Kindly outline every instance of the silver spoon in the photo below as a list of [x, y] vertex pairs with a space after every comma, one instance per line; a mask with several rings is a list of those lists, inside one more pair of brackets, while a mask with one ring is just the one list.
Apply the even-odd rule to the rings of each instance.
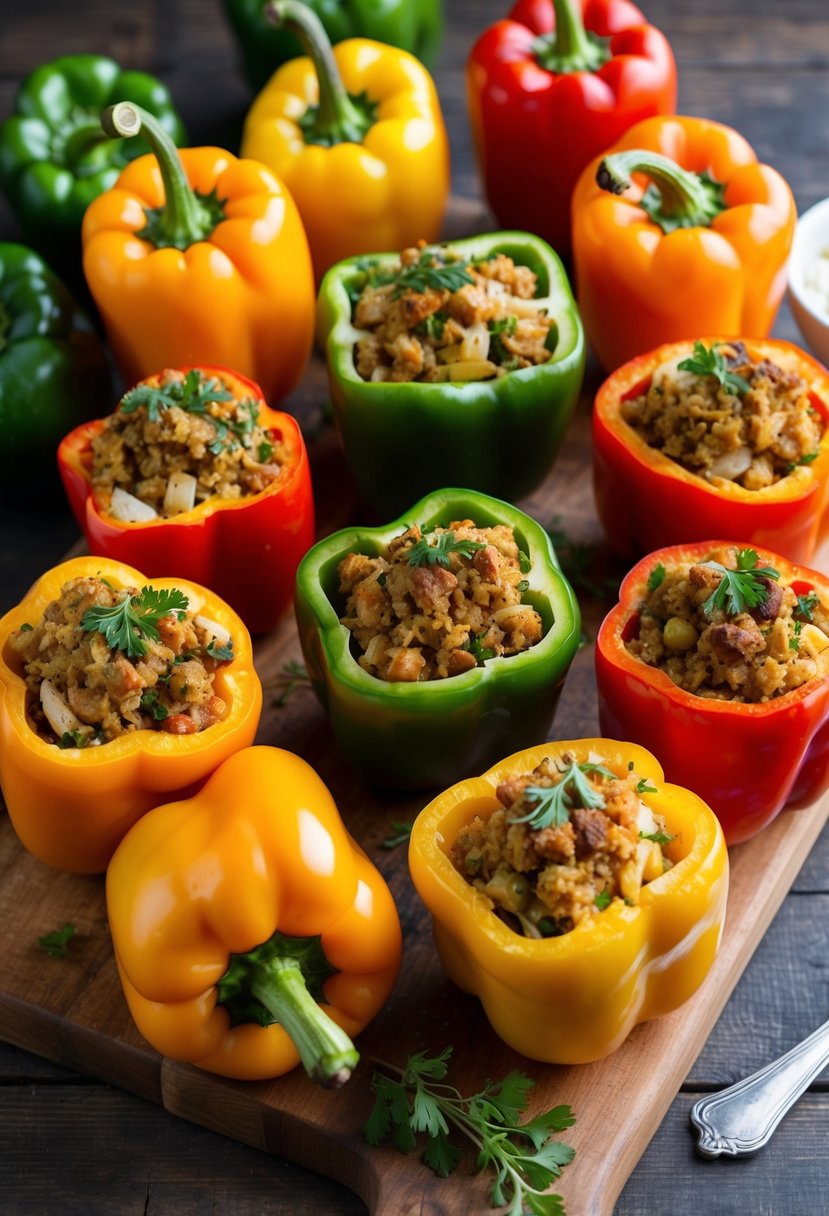
[[707, 1159], [722, 1155], [739, 1156], [753, 1154], [766, 1145], [785, 1114], [829, 1062], [829, 1021], [790, 1051], [752, 1075], [724, 1090], [696, 1101], [691, 1110], [690, 1119], [698, 1134], [697, 1152]]

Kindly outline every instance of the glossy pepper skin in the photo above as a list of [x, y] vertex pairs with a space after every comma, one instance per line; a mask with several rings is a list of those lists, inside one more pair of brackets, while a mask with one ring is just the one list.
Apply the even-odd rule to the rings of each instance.
[[[597, 392], [593, 417], [593, 475], [597, 511], [610, 546], [623, 556], [635, 556], [671, 544], [701, 541], [714, 534], [742, 544], [766, 546], [796, 562], [808, 562], [825, 534], [829, 499], [829, 429], [825, 430], [815, 459], [794, 469], [785, 479], [755, 492], [723, 478], [714, 485], [651, 446], [621, 415], [622, 402], [647, 391], [653, 371], [667, 361], [692, 355], [692, 341], [670, 343], [630, 361], [610, 375]], [[768, 339], [745, 342], [749, 355], [758, 361], [767, 359], [803, 377], [809, 385], [812, 405], [829, 424], [829, 375], [821, 364], [790, 343]], [[704, 339], [708, 349], [726, 338]]]
[[54, 470], [54, 450], [66, 429], [108, 407], [111, 377], [104, 351], [90, 323], [65, 288], [39, 256], [22, 245], [0, 241], [0, 466], [4, 489], [20, 494], [28, 483], [30, 496], [34, 469], [39, 488]]
[[[785, 288], [787, 260], [796, 222], [796, 206], [787, 182], [771, 167], [758, 163], [753, 149], [737, 131], [709, 120], [687, 117], [651, 118], [630, 128], [605, 155], [629, 156], [630, 162], [654, 164], [654, 153], [673, 163], [640, 172], [623, 161], [624, 173], [605, 174], [620, 196], [601, 187], [595, 180], [603, 159], [598, 158], [585, 168], [574, 190], [572, 209], [573, 252], [579, 304], [587, 338], [607, 371], [664, 343], [711, 333], [730, 337], [763, 338], [769, 333]], [[680, 225], [666, 232], [640, 205], [646, 188], [659, 190], [668, 227]], [[708, 174], [723, 190], [708, 187], [700, 175]], [[628, 190], [623, 188], [632, 171], [637, 176]]]
[[178, 154], [151, 118], [129, 102], [106, 112], [106, 129], [130, 137], [142, 130], [155, 151], [130, 163], [113, 187], [92, 202], [83, 221], [84, 271], [124, 380], [130, 384], [161, 368], [212, 363], [230, 367], [260, 383], [268, 400], [278, 403], [296, 384], [304, 371], [312, 343], [315, 294], [308, 246], [295, 205], [284, 186], [262, 165], [213, 147], [186, 149]]
[[[100, 511], [92, 487], [92, 440], [104, 430], [106, 419], [98, 419], [72, 430], [58, 448], [58, 466], [69, 503], [92, 553], [147, 568], [169, 577], [177, 575], [210, 587], [233, 607], [254, 634], [272, 629], [291, 600], [297, 563], [314, 542], [314, 508], [309, 461], [299, 424], [291, 415], [269, 409], [257, 384], [222, 367], [199, 368], [207, 377], [216, 376], [238, 401], [253, 398], [259, 402], [258, 422], [286, 446], [289, 456], [278, 479], [256, 495], [233, 499], [209, 498], [184, 513], [143, 523], [124, 522]], [[159, 381], [159, 373], [143, 381], [152, 385]]]
[[205, 616], [227, 628], [234, 642], [234, 660], [217, 668], [213, 686], [229, 707], [226, 718], [199, 733], [179, 736], [160, 731], [136, 730], [97, 747], [62, 749], [41, 739], [29, 724], [25, 711], [26, 688], [19, 660], [6, 645], [10, 633], [24, 623], [35, 623], [66, 582], [77, 577], [105, 577], [116, 587], [148, 585], [149, 579], [132, 567], [98, 556], [73, 558], [44, 573], [18, 605], [0, 619], [0, 783], [12, 823], [23, 845], [40, 860], [61, 870], [91, 874], [103, 871], [117, 845], [135, 821], [158, 803], [188, 792], [201, 782], [228, 756], [253, 742], [263, 701], [260, 682], [254, 668], [249, 636], [241, 620], [215, 594], [184, 579], [151, 579], [154, 588], [180, 588]]
[[501, 226], [526, 229], [544, 238], [563, 256], [570, 251], [570, 200], [578, 175], [591, 158], [612, 145], [629, 126], [653, 115], [673, 113], [676, 102], [676, 69], [670, 46], [660, 31], [647, 24], [639, 9], [625, 0], [517, 0], [508, 17], [492, 26], [475, 43], [467, 64], [467, 98], [476, 151], [487, 199]]
[[[357, 36], [367, 38], [406, 50], [431, 67], [436, 59], [443, 33], [443, 8], [441, 0], [385, 0], [380, 4], [372, 0], [305, 0], [320, 18], [332, 44]], [[223, 0], [224, 10], [237, 36], [247, 77], [253, 90], [261, 89], [276, 69], [289, 60], [302, 55], [302, 49], [296, 38], [283, 29], [276, 29], [265, 17], [263, 0]]]
[[558, 257], [546, 243], [528, 233], [500, 232], [445, 244], [447, 248], [472, 261], [503, 253], [538, 274], [538, 297], [556, 321], [558, 340], [548, 362], [485, 381], [440, 383], [366, 381], [356, 372], [355, 339], [361, 335], [352, 324], [352, 294], [359, 294], [366, 281], [366, 266], [399, 261], [399, 254], [376, 254], [369, 258], [350, 259], [333, 268], [322, 283], [318, 303], [318, 337], [325, 350], [334, 416], [352, 473], [363, 498], [380, 516], [401, 512], [412, 500], [451, 482], [513, 501], [532, 492], [546, 477], [562, 443], [581, 388], [585, 357], [584, 335], [566, 275]]
[[[646, 598], [647, 578], [657, 565], [702, 561], [725, 541], [708, 542], [667, 547], [649, 555], [632, 568], [620, 587], [620, 602], [606, 617], [597, 636], [595, 656], [601, 730], [606, 733], [625, 731], [628, 737], [655, 753], [670, 779], [692, 788], [709, 804], [721, 822], [729, 846], [748, 839], [772, 821], [783, 808], [810, 804], [829, 787], [829, 680], [812, 680], [790, 693], [759, 703], [742, 703], [697, 696], [679, 688], [666, 673], [644, 663], [626, 649], [625, 641], [635, 634], [640, 602]], [[829, 603], [829, 581], [825, 576], [756, 546], [760, 564], [774, 566], [799, 595], [814, 589]]]
[[[381, 528], [347, 528], [319, 542], [304, 558], [297, 575], [295, 605], [299, 634], [309, 676], [330, 717], [334, 737], [346, 757], [374, 784], [395, 789], [431, 789], [477, 769], [509, 749], [545, 732], [554, 713], [562, 683], [579, 644], [580, 616], [575, 594], [561, 572], [548, 535], [535, 521], [511, 505], [469, 490], [443, 489], [416, 502], [404, 516]], [[541, 614], [545, 633], [540, 643], [517, 655], [488, 659], [483, 665], [457, 676], [415, 683], [386, 682], [363, 671], [352, 654], [349, 631], [338, 621], [344, 607], [339, 594], [337, 564], [351, 551], [375, 554], [411, 525], [434, 526], [468, 518], [481, 527], [503, 524], [513, 527], [518, 545], [529, 557], [527, 601]]]
[[[656, 759], [638, 745], [603, 738], [542, 744], [508, 757], [482, 775], [455, 785], [434, 799], [417, 817], [411, 835], [408, 863], [415, 887], [432, 915], [435, 941], [444, 970], [459, 987], [478, 996], [493, 1029], [509, 1046], [531, 1059], [558, 1064], [582, 1064], [601, 1058], [618, 1048], [636, 1024], [673, 1011], [699, 988], [715, 959], [724, 923], [729, 863], [722, 832], [712, 811], [691, 791], [667, 783]], [[490, 903], [453, 867], [448, 854], [462, 826], [501, 807], [494, 790], [506, 777], [530, 772], [545, 757], [558, 757], [570, 749], [582, 764], [588, 757], [624, 777], [630, 764], [657, 792], [643, 795], [650, 807], [664, 818], [675, 840], [664, 849], [674, 864], [665, 874], [642, 887], [639, 904], [632, 907], [617, 898], [606, 909], [562, 936], [533, 941], [516, 933], [492, 912]]]
[[273, 8], [285, 14], [307, 44], [306, 58], [293, 60], [278, 70], [253, 103], [243, 131], [242, 154], [263, 162], [283, 181], [297, 204], [310, 244], [317, 281], [335, 263], [349, 256], [438, 239], [449, 190], [449, 157], [448, 142], [436, 90], [427, 70], [409, 53], [362, 38], [348, 39], [331, 50], [311, 10], [291, 0], [283, 0]]
[[219, 1074], [242, 1079], [261, 1079], [283, 1075], [299, 1062], [297, 1049], [282, 1025], [232, 1024], [227, 1009], [216, 1000], [232, 954], [243, 954], [268, 941], [276, 931], [293, 940], [317, 938], [333, 973], [321, 987], [325, 1013], [350, 1036], [360, 1031], [382, 1008], [396, 979], [401, 955], [401, 933], [394, 902], [382, 877], [347, 833], [326, 785], [302, 759], [279, 748], [257, 747], [243, 750], [220, 767], [205, 786], [190, 799], [159, 807], [131, 830], [110, 864], [107, 877], [107, 903], [114, 948], [126, 999], [140, 1032], [159, 1052]]
[[99, 125], [100, 110], [129, 96], [154, 115], [176, 144], [182, 145], [187, 137], [168, 90], [157, 78], [140, 71], [124, 70], [110, 57], [90, 54], [63, 55], [39, 66], [26, 77], [17, 92], [12, 115], [0, 125], [0, 186], [8, 198], [27, 239], [54, 264], [75, 269], [79, 260], [79, 239], [83, 214], [92, 200], [112, 186], [127, 163], [148, 150], [141, 139], [132, 144], [108, 138]]

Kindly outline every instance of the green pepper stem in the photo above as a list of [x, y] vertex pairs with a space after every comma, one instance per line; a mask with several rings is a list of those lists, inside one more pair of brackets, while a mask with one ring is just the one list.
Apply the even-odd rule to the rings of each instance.
[[641, 204], [655, 222], [667, 232], [679, 227], [710, 226], [711, 222], [725, 207], [722, 185], [709, 178], [684, 169], [666, 156], [645, 149], [633, 149], [608, 155], [601, 161], [596, 174], [597, 185], [615, 195], [622, 195], [631, 186], [631, 175], [637, 172], [646, 174], [653, 183], [647, 194], [658, 193], [658, 201], [643, 199]]
[[256, 964], [250, 975], [250, 990], [283, 1027], [295, 1045], [307, 1073], [312, 1079], [326, 1087], [339, 1088], [348, 1080], [360, 1056], [348, 1036], [324, 1011], [310, 995], [300, 966], [296, 959], [276, 956]]
[[607, 40], [588, 32], [585, 28], [579, 0], [554, 0], [555, 28], [552, 34], [541, 36], [534, 41], [533, 50], [536, 59], [546, 70], [559, 74], [567, 74], [580, 71], [597, 71], [611, 56]]
[[297, 37], [306, 55], [312, 60], [318, 81], [319, 99], [313, 122], [305, 132], [306, 142], [327, 145], [349, 142], [360, 143], [374, 120], [354, 102], [347, 92], [334, 56], [331, 44], [321, 20], [313, 9], [298, 0], [272, 0], [265, 9], [266, 18], [278, 27], [283, 26]]
[[105, 110], [101, 116], [101, 127], [110, 138], [131, 138], [141, 134], [157, 160], [164, 188], [165, 203], [154, 223], [152, 240], [160, 247], [165, 245], [183, 249], [207, 238], [216, 226], [216, 213], [204, 205], [190, 186], [174, 142], [155, 117], [134, 103], [123, 101]]

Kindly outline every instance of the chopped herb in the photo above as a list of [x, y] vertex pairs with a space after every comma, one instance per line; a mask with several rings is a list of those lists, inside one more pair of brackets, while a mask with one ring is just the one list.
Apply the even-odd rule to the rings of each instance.
[[800, 641], [800, 636], [802, 629], [803, 623], [795, 620], [793, 630], [793, 635], [789, 640], [788, 645], [790, 650], [797, 652], [799, 651]]
[[273, 444], [267, 441], [263, 441], [259, 443], [257, 450], [257, 458], [260, 464], [269, 462], [273, 453]]
[[385, 587], [387, 579], [387, 576], [385, 572], [380, 572], [377, 577], [376, 581], [379, 586]]
[[496, 1172], [490, 1195], [492, 1206], [509, 1206], [509, 1216], [518, 1216], [527, 1209], [539, 1216], [564, 1216], [562, 1197], [548, 1192], [548, 1188], [574, 1156], [574, 1150], [565, 1144], [549, 1139], [575, 1122], [570, 1106], [562, 1105], [548, 1110], [523, 1123], [519, 1121], [535, 1082], [521, 1072], [511, 1071], [499, 1082], [487, 1081], [479, 1093], [465, 1098], [456, 1088], [443, 1082], [452, 1047], [431, 1058], [421, 1051], [409, 1057], [404, 1069], [383, 1063], [374, 1072], [370, 1088], [377, 1097], [363, 1132], [368, 1143], [379, 1146], [390, 1138], [403, 1154], [415, 1149], [419, 1133], [428, 1137], [421, 1160], [442, 1178], [454, 1172], [464, 1154], [449, 1138], [456, 1131], [475, 1145], [477, 1169], [491, 1168]]
[[651, 592], [655, 591], [662, 583], [666, 575], [666, 569], [660, 562], [650, 573], [647, 580], [647, 590]]
[[675, 835], [659, 831], [651, 833], [647, 833], [640, 831], [639, 836], [640, 839], [650, 841], [662, 845], [666, 845], [672, 842], [676, 837]]
[[382, 840], [382, 844], [385, 849], [392, 849], [408, 842], [410, 838], [413, 824], [397, 821], [392, 823], [392, 832]]
[[613, 897], [608, 889], [604, 889], [595, 896], [594, 903], [595, 907], [600, 911], [606, 909], [612, 901]]
[[415, 326], [414, 332], [438, 341], [442, 340], [446, 323], [449, 319], [449, 315], [440, 310], [427, 316]]
[[539, 830], [549, 827], [563, 826], [569, 819], [569, 813], [573, 806], [573, 797], [568, 791], [568, 786], [572, 785], [581, 806], [588, 808], [604, 808], [606, 804], [604, 796], [585, 779], [585, 774], [594, 773], [614, 780], [615, 774], [601, 765], [588, 763], [579, 764], [573, 760], [562, 772], [561, 780], [552, 786], [526, 786], [522, 796], [524, 801], [531, 801], [534, 805], [525, 816], [511, 818], [511, 822], [528, 824], [531, 830]]
[[532, 567], [532, 563], [528, 555], [524, 551], [519, 549], [518, 556], [519, 569], [521, 573], [528, 573]]
[[218, 639], [213, 637], [205, 649], [205, 654], [210, 658], [219, 662], [227, 662], [232, 661], [234, 657], [233, 648], [233, 642], [232, 638], [226, 643], [220, 643]]
[[406, 291], [421, 294], [429, 290], [454, 292], [475, 281], [462, 261], [448, 263], [442, 262], [442, 252], [427, 248], [421, 252], [418, 262], [401, 270], [395, 277], [395, 289], [392, 298], [398, 298]]
[[482, 665], [484, 661], [496, 657], [496, 649], [483, 646], [482, 642], [486, 635], [486, 631], [479, 634], [470, 633], [466, 643], [461, 647], [474, 656], [478, 665]]
[[33, 630], [33, 626], [29, 623], [25, 622], [19, 626], [19, 632], [28, 632]]
[[169, 716], [169, 712], [165, 706], [160, 702], [157, 690], [153, 688], [145, 691], [142, 695], [140, 701], [141, 708], [150, 714], [155, 721], [163, 721]]
[[69, 942], [77, 935], [77, 929], [73, 923], [65, 923], [61, 929], [52, 931], [42, 936], [37, 939], [38, 944], [51, 958], [67, 958]]
[[628, 771], [631, 772], [634, 770], [634, 760], [633, 762], [632, 760], [628, 762]]
[[634, 900], [626, 896], [624, 899], [624, 904], [629, 907], [633, 907], [637, 906]]
[[732, 570], [713, 560], [700, 564], [704, 567], [721, 572], [722, 580], [702, 606], [702, 611], [708, 616], [718, 609], [730, 615], [736, 615], [767, 601], [769, 590], [765, 580], [778, 580], [780, 576], [777, 570], [769, 566], [757, 567], [758, 555], [754, 549], [746, 548], [737, 553], [737, 570]]
[[63, 750], [77, 748], [84, 748], [100, 742], [101, 737], [100, 732], [85, 732], [78, 730], [65, 731], [57, 741], [57, 746]]
[[87, 610], [81, 621], [82, 630], [101, 632], [110, 648], [123, 651], [128, 657], [141, 657], [147, 653], [147, 647], [142, 638], [159, 639], [157, 624], [163, 617], [176, 613], [181, 620], [188, 605], [188, 598], [178, 589], [155, 590], [152, 586], [145, 586], [138, 595], [127, 596], [112, 608], [96, 607]]
[[516, 315], [510, 314], [505, 317], [494, 320], [488, 321], [488, 329], [491, 336], [490, 343], [490, 358], [500, 365], [504, 367], [509, 363], [514, 361], [514, 356], [504, 345], [502, 338], [504, 334], [510, 336], [514, 334], [517, 326], [518, 319]]
[[678, 370], [686, 370], [700, 376], [711, 376], [717, 379], [720, 384], [738, 396], [744, 395], [751, 387], [749, 381], [731, 371], [726, 358], [720, 351], [721, 343], [714, 343], [709, 350], [701, 341], [695, 341], [692, 356], [677, 364]]
[[647, 778], [641, 778], [636, 787], [636, 793], [640, 795], [644, 793], [657, 793], [657, 788], [649, 784]]
[[424, 536], [409, 549], [407, 561], [410, 566], [426, 566], [439, 565], [447, 570], [450, 566], [450, 554], [456, 553], [470, 561], [476, 552], [486, 547], [484, 543], [456, 537], [453, 531], [447, 531], [434, 536], [434, 544], [430, 536]]
[[813, 612], [819, 601], [816, 592], [812, 591], [804, 595], [797, 595], [796, 600], [797, 605], [795, 611], [802, 616], [809, 622], [813, 621]]
[[234, 401], [233, 394], [226, 389], [218, 378], [204, 376], [200, 371], [193, 369], [187, 373], [181, 381], [174, 381], [159, 387], [140, 385], [126, 393], [120, 402], [119, 409], [121, 413], [129, 414], [142, 407], [146, 409], [149, 421], [159, 421], [162, 410], [177, 407], [187, 412], [205, 417], [215, 427], [216, 437], [208, 446], [208, 450], [215, 455], [227, 450], [231, 451], [240, 445], [249, 446], [249, 436], [258, 422], [259, 403], [253, 399], [239, 400], [236, 405], [236, 417], [215, 418], [209, 408], [213, 404], [220, 404]]
[[525, 579], [519, 582], [516, 587], [516, 591], [520, 594], [525, 593], [529, 588], [529, 581]]

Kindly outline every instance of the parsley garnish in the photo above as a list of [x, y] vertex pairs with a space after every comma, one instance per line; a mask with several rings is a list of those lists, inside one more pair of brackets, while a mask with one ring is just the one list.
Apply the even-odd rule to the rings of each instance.
[[660, 831], [656, 831], [652, 833], [647, 833], [640, 831], [639, 836], [640, 839], [650, 841], [662, 845], [670, 844], [676, 837], [675, 835]]
[[401, 270], [395, 277], [395, 289], [392, 298], [397, 298], [406, 291], [421, 294], [429, 290], [454, 292], [475, 281], [462, 261], [447, 263], [440, 262], [440, 252], [426, 248], [421, 252], [418, 262]]
[[230, 638], [226, 644], [220, 643], [214, 636], [205, 649], [205, 654], [215, 661], [224, 662], [232, 661], [234, 657], [233, 650], [233, 642]]
[[118, 407], [122, 413], [128, 414], [141, 407], [146, 408], [149, 421], [159, 421], [162, 409], [177, 407], [189, 413], [204, 416], [215, 428], [216, 436], [207, 449], [214, 455], [233, 450], [240, 445], [248, 446], [247, 441], [258, 421], [259, 405], [253, 398], [238, 401], [236, 408], [237, 417], [216, 418], [210, 413], [209, 406], [214, 403], [226, 403], [234, 400], [233, 394], [226, 390], [218, 378], [205, 378], [200, 371], [193, 369], [187, 373], [181, 381], [173, 381], [163, 386], [155, 387], [139, 385], [125, 394]]
[[442, 340], [446, 323], [449, 318], [448, 314], [442, 311], [438, 311], [427, 316], [416, 325], [414, 332], [421, 335], [429, 337], [436, 341]]
[[509, 336], [514, 335], [517, 325], [518, 319], [516, 315], [510, 314], [505, 317], [494, 320], [488, 321], [488, 329], [491, 335], [490, 344], [490, 358], [502, 366], [514, 358], [511, 352], [505, 347], [501, 335], [505, 334]]
[[29, 623], [25, 622], [19, 626], [19, 632], [28, 632], [33, 630], [33, 626]]
[[600, 911], [606, 909], [612, 901], [612, 896], [609, 890], [604, 889], [595, 896], [594, 903], [595, 907]]
[[61, 929], [52, 931], [38, 938], [38, 944], [50, 957], [63, 958], [67, 956], [69, 943], [78, 931], [73, 923], [65, 923]]
[[142, 695], [140, 701], [141, 708], [150, 714], [155, 721], [163, 721], [169, 716], [169, 712], [165, 706], [160, 702], [157, 690], [153, 688], [145, 691]]
[[263, 441], [258, 445], [257, 452], [257, 458], [260, 463], [267, 463], [270, 459], [273, 453], [273, 445], [267, 441]]
[[701, 562], [702, 566], [722, 573], [722, 580], [702, 606], [702, 611], [708, 616], [718, 609], [730, 615], [736, 615], [765, 602], [768, 597], [768, 587], [763, 579], [779, 580], [780, 574], [774, 567], [757, 567], [758, 555], [754, 549], [746, 548], [737, 553], [737, 570], [732, 570], [715, 561]]
[[637, 784], [635, 792], [640, 795], [644, 793], [657, 793], [657, 788], [649, 784], [647, 778], [641, 778]]
[[660, 562], [650, 573], [647, 580], [647, 590], [651, 592], [655, 591], [662, 583], [666, 575], [666, 569]]
[[796, 607], [795, 611], [804, 617], [806, 621], [811, 622], [813, 619], [813, 610], [818, 604], [819, 600], [817, 595], [813, 590], [805, 595], [797, 595], [796, 600]]
[[456, 537], [451, 530], [437, 534], [425, 535], [409, 549], [407, 561], [410, 566], [427, 566], [439, 565], [446, 569], [450, 568], [450, 553], [457, 553], [464, 558], [470, 560], [476, 552], [486, 547], [484, 543]]
[[749, 381], [730, 370], [726, 359], [720, 352], [721, 343], [716, 343], [709, 349], [700, 341], [695, 341], [692, 356], [678, 363], [678, 370], [686, 370], [700, 376], [711, 376], [717, 379], [720, 384], [738, 396], [744, 395], [751, 387]]
[[529, 581], [525, 579], [519, 582], [516, 586], [516, 591], [520, 594], [525, 593], [529, 588]]
[[789, 640], [788, 645], [789, 649], [795, 652], [799, 652], [800, 639], [803, 623], [799, 621], [794, 621], [793, 635]]
[[484, 661], [496, 657], [496, 649], [482, 646], [482, 641], [486, 634], [484, 632], [479, 634], [470, 633], [467, 641], [462, 648], [470, 653], [475, 657], [477, 665], [482, 665]]
[[100, 732], [89, 733], [78, 730], [65, 731], [57, 741], [57, 745], [61, 750], [76, 748], [83, 748], [100, 741]]
[[82, 630], [101, 632], [110, 648], [123, 651], [130, 658], [144, 656], [147, 652], [147, 647], [142, 637], [157, 640], [159, 636], [157, 624], [160, 619], [174, 613], [181, 618], [188, 606], [188, 598], [178, 589], [155, 590], [152, 586], [145, 586], [138, 595], [127, 596], [112, 608], [96, 607], [87, 610], [81, 621]]
[[395, 821], [392, 825], [392, 832], [382, 840], [382, 846], [387, 849], [392, 849], [397, 847], [402, 844], [407, 843], [410, 839], [413, 824], [399, 821]]
[[[522, 1072], [511, 1071], [499, 1082], [487, 1081], [479, 1093], [465, 1099], [453, 1085], [431, 1083], [443, 1081], [452, 1049], [447, 1048], [431, 1059], [423, 1051], [410, 1056], [404, 1069], [382, 1063], [383, 1072], [375, 1070], [370, 1087], [377, 1097], [363, 1133], [371, 1145], [379, 1145], [391, 1138], [403, 1154], [415, 1148], [420, 1132], [428, 1138], [421, 1160], [442, 1178], [454, 1172], [463, 1154], [449, 1139], [455, 1129], [475, 1144], [477, 1169], [492, 1168], [496, 1176], [490, 1193], [493, 1206], [509, 1205], [510, 1216], [518, 1216], [527, 1208], [538, 1216], [563, 1216], [564, 1209], [561, 1197], [546, 1190], [575, 1155], [569, 1145], [550, 1140], [552, 1134], [568, 1128], [576, 1121], [569, 1106], [562, 1105], [543, 1112], [525, 1123], [519, 1122], [534, 1082]], [[385, 1075], [393, 1072], [399, 1080]]]
[[569, 820], [569, 813], [573, 806], [573, 797], [568, 791], [568, 786], [572, 785], [581, 806], [593, 809], [604, 808], [606, 804], [604, 796], [585, 779], [585, 774], [594, 773], [615, 780], [615, 774], [601, 765], [588, 763], [579, 764], [573, 760], [562, 772], [561, 780], [551, 787], [527, 786], [523, 792], [523, 799], [535, 803], [525, 816], [510, 818], [513, 823], [527, 823], [531, 830], [539, 830], [549, 827], [560, 827]]
[[519, 549], [518, 556], [519, 569], [521, 573], [528, 573], [532, 567], [532, 563], [528, 555], [524, 551]]

